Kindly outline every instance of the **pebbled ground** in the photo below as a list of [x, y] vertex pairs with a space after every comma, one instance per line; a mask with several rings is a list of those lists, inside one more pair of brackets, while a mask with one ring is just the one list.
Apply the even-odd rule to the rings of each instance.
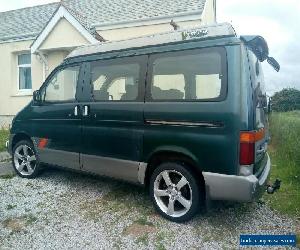
[[176, 224], [163, 219], [154, 211], [146, 190], [141, 187], [108, 179], [65, 171], [51, 168], [44, 171], [39, 178], [30, 180], [11, 175], [0, 176], [0, 249], [24, 250], [29, 249], [215, 249], [239, 249], [239, 237], [240, 233], [251, 234], [293, 234], [300, 231], [299, 221], [294, 221], [278, 214], [262, 202], [247, 204], [215, 203], [209, 212], [202, 211], [196, 218], [186, 224]]

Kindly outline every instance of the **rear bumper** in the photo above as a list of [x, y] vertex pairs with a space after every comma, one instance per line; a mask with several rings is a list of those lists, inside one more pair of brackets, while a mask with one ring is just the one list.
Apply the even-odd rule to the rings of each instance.
[[265, 185], [268, 180], [271, 167], [270, 157], [267, 155], [268, 159], [264, 169], [262, 173], [258, 179], [255, 175], [244, 176], [228, 175], [220, 174], [205, 172], [203, 173], [205, 181], [206, 191], [207, 198], [214, 200], [225, 200], [240, 201], [247, 202], [252, 201], [261, 196], [261, 195], [266, 189]]

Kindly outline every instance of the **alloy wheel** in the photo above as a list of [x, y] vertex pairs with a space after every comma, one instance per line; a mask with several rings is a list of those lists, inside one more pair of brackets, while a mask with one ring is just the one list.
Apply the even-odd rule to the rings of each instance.
[[157, 204], [162, 211], [166, 214], [172, 217], [180, 217], [186, 214], [190, 209], [192, 205], [192, 189], [190, 184], [186, 178], [179, 172], [174, 170], [163, 170], [156, 178], [154, 184], [154, 197]]
[[14, 154], [14, 162], [16, 170], [22, 175], [27, 176], [29, 176], [33, 174], [37, 164], [37, 161], [35, 153], [33, 149], [32, 149], [28, 146], [24, 144], [22, 145], [20, 145], [15, 149]]

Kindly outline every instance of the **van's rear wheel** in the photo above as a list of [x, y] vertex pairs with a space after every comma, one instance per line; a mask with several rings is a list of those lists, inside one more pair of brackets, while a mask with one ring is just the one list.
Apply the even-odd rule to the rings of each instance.
[[24, 178], [35, 178], [37, 175], [39, 171], [39, 160], [33, 145], [32, 143], [26, 140], [22, 140], [15, 145], [13, 149], [13, 166], [15, 170], [18, 175]]
[[196, 213], [199, 207], [200, 203], [200, 187], [197, 181], [190, 171], [183, 166], [178, 163], [168, 162], [169, 163], [164, 163], [154, 170], [150, 180], [150, 194], [155, 207], [158, 212], [164, 217], [172, 221], [177, 222], [183, 222], [191, 219]]

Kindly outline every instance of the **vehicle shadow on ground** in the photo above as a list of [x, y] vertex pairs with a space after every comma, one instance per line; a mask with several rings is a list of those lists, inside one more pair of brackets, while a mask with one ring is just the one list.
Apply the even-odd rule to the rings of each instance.
[[[51, 166], [47, 166], [41, 173], [40, 178], [45, 179], [59, 177], [61, 181], [67, 183], [71, 189], [77, 190], [82, 189], [94, 191], [101, 190], [108, 190], [99, 202], [106, 205], [108, 210], [118, 212], [120, 209], [129, 211], [133, 208], [143, 216], [160, 217], [154, 209], [149, 195], [148, 188], [141, 186], [107, 177], [99, 176], [88, 173], [84, 173], [75, 171], [71, 171]], [[236, 224], [241, 216], [241, 224], [242, 222], [243, 213], [247, 214], [252, 212], [254, 207], [260, 204], [256, 202], [252, 203], [243, 203], [220, 201], [210, 201], [208, 206], [203, 205], [199, 210], [198, 214], [193, 221], [195, 221], [210, 218], [220, 217], [220, 220], [228, 221], [228, 216], [234, 218]], [[94, 210], [96, 205], [92, 202], [91, 204], [86, 204], [83, 208], [93, 207]]]

